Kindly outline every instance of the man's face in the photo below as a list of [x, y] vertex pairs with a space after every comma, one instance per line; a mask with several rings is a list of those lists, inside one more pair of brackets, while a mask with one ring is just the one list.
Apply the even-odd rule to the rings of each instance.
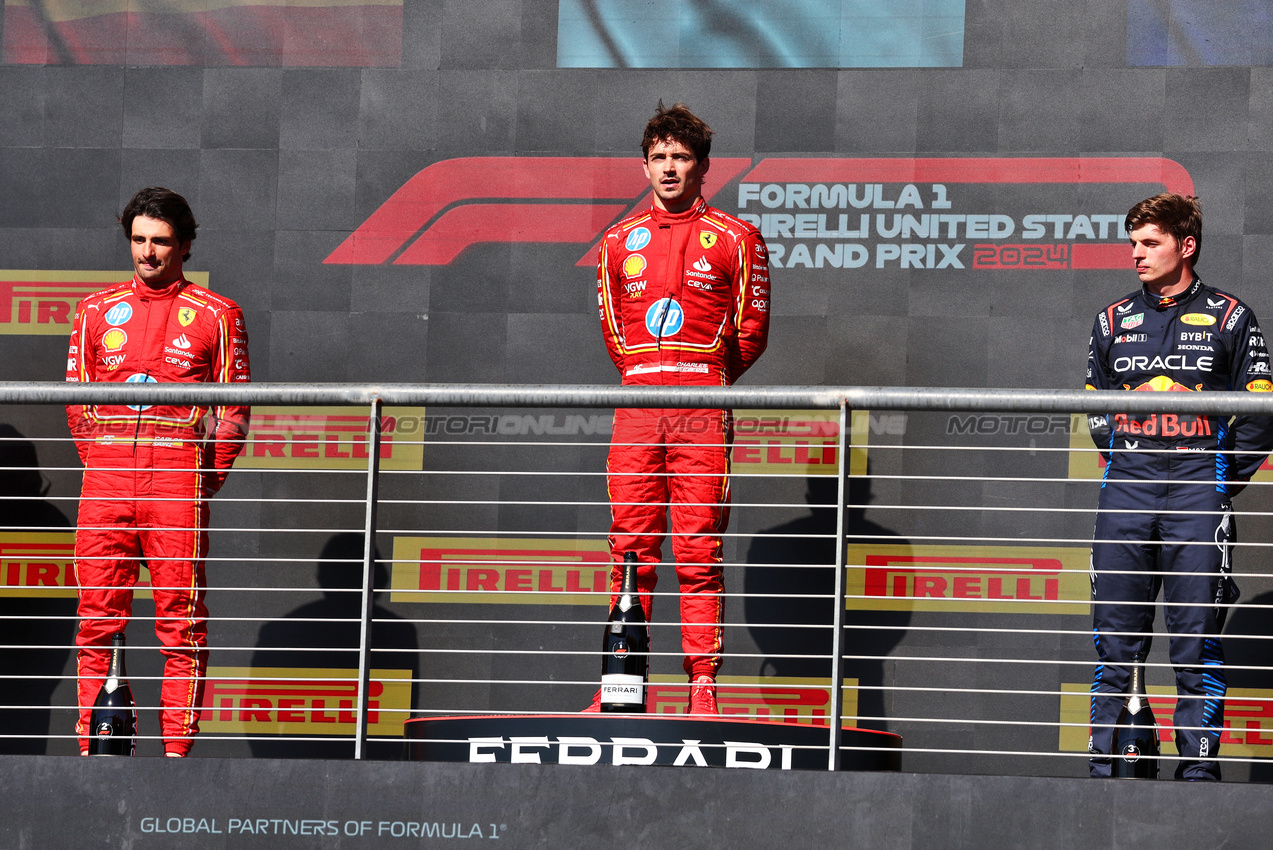
[[699, 161], [692, 151], [678, 141], [658, 141], [650, 146], [643, 165], [646, 176], [650, 179], [655, 197], [655, 204], [661, 209], [675, 213], [682, 212], [691, 208], [700, 196], [704, 176], [708, 171], [710, 160]]
[[1148, 223], [1131, 231], [1129, 235], [1133, 250], [1134, 264], [1140, 280], [1158, 294], [1175, 294], [1161, 291], [1181, 285], [1186, 287], [1192, 280], [1192, 258], [1197, 244], [1192, 236], [1179, 241], [1172, 235], [1161, 230], [1157, 224]]
[[166, 221], [138, 215], [131, 224], [131, 252], [137, 279], [152, 287], [162, 287], [182, 277], [182, 256], [189, 251], [189, 242], [179, 242], [174, 230]]

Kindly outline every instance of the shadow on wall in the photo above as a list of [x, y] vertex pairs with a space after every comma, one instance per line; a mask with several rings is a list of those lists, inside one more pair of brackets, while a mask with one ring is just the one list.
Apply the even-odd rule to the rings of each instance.
[[[332, 536], [322, 549], [317, 566], [317, 580], [324, 593], [323, 598], [298, 608], [261, 629], [251, 667], [357, 670], [362, 596], [364, 534], [344, 533]], [[370, 669], [375, 670], [409, 670], [412, 680], [418, 677], [418, 647], [415, 626], [377, 603], [372, 610]], [[354, 758], [353, 739], [322, 741], [296, 741], [257, 737], [250, 742], [253, 756], [277, 758]], [[405, 743], [401, 740], [371, 740], [366, 749], [367, 758], [396, 760], [404, 757]], [[388, 570], [377, 549], [374, 553], [375, 565], [374, 588], [388, 588]]]
[[[1259, 696], [1267, 698], [1273, 696], [1273, 670], [1269, 669], [1273, 643], [1273, 592], [1267, 592], [1245, 601], [1233, 610], [1224, 633], [1226, 676], [1231, 697], [1236, 689], [1254, 689], [1260, 691]], [[1226, 708], [1226, 723], [1230, 726], [1231, 734], [1240, 734], [1245, 739], [1250, 733], [1245, 731], [1249, 722], [1253, 725], [1255, 738], [1262, 744], [1267, 743], [1268, 733], [1262, 719], [1267, 708], [1260, 702], [1259, 717], [1253, 717], [1248, 720], [1238, 717], [1232, 702]], [[1273, 782], [1273, 762], [1259, 761], [1252, 764], [1250, 770], [1250, 782]], [[1236, 754], [1222, 746], [1221, 756]], [[1264, 668], [1260, 669], [1235, 669], [1244, 666]]]
[[[812, 476], [807, 479], [808, 515], [759, 532], [749, 548], [745, 570], [745, 617], [755, 643], [765, 656], [757, 673], [762, 676], [829, 679], [831, 666], [834, 577], [837, 483], [835, 476]], [[846, 610], [842, 649], [845, 655], [864, 657], [845, 661], [844, 678], [858, 680], [856, 726], [887, 731], [886, 710], [882, 689], [885, 659], [902, 638], [910, 620], [910, 612], [855, 610]], [[847, 529], [850, 544], [910, 545], [895, 532], [865, 519], [865, 510], [871, 499], [870, 477], [849, 478]]]
[[[48, 752], [52, 696], [70, 656], [76, 630], [77, 603], [73, 597], [0, 596], [0, 680], [6, 697], [0, 703], [0, 721], [4, 737], [0, 737], [0, 754], [44, 754]], [[67, 532], [72, 526], [67, 517], [53, 504], [44, 500], [50, 484], [40, 471], [35, 446], [10, 424], [0, 424], [0, 494], [3, 498], [3, 535], [10, 538], [34, 533]]]

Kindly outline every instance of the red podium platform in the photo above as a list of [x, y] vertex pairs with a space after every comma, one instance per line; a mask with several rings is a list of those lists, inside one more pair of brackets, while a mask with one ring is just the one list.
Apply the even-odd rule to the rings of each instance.
[[[579, 713], [548, 715], [480, 715], [411, 719], [405, 725], [410, 760], [479, 763], [658, 765], [783, 770], [828, 770], [828, 727], [737, 719], [691, 719], [676, 715]], [[843, 726], [840, 730], [841, 771], [900, 771], [902, 738], [895, 734]]]

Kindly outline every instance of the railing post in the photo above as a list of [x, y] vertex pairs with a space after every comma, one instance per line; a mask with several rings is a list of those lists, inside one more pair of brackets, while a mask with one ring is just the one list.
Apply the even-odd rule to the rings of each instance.
[[846, 571], [846, 553], [848, 482], [851, 453], [851, 411], [846, 400], [840, 403], [840, 419], [837, 472], [836, 551], [834, 562], [835, 573], [833, 598], [834, 606], [832, 625], [831, 688], [829, 710], [829, 752], [828, 771], [838, 771], [841, 761], [841, 754], [839, 746], [841, 718], [843, 711], [843, 663], [842, 636], [844, 626]]
[[383, 402], [379, 397], [371, 402], [367, 442], [368, 456], [367, 499], [366, 504], [361, 617], [359, 647], [358, 694], [356, 712], [355, 759], [363, 759], [366, 748], [369, 698], [371, 622], [374, 603], [375, 559], [376, 548], [375, 541], [378, 497], [378, 476], [381, 440], [381, 417]]

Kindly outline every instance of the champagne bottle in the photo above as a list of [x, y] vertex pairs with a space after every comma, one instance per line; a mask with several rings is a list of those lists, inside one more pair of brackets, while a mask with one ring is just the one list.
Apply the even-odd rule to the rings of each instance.
[[603, 637], [603, 660], [600, 707], [603, 712], [621, 712], [642, 713], [646, 711], [646, 690], [649, 668], [649, 633], [648, 626], [638, 594], [637, 573], [638, 564], [635, 552], [626, 552], [624, 556], [623, 573], [620, 595], [612, 609]]
[[123, 631], [113, 635], [109, 669], [106, 680], [99, 691], [91, 714], [89, 755], [127, 756], [135, 755], [137, 720], [136, 705], [125, 674], [124, 653], [125, 637]]
[[1144, 677], [1143, 667], [1145, 655], [1138, 652], [1133, 658], [1130, 692], [1117, 720], [1118, 727], [1115, 731], [1113, 750], [1113, 777], [1118, 778], [1156, 779], [1158, 775], [1159, 738], [1155, 719], [1149, 703]]

